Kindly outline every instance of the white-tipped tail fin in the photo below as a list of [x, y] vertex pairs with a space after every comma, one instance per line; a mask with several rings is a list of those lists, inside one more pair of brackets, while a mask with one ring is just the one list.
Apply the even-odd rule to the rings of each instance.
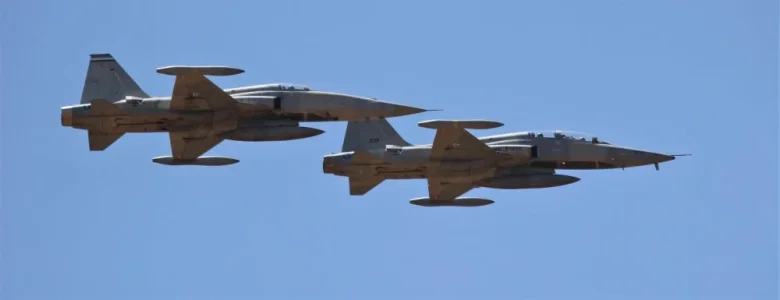
[[104, 99], [110, 102], [115, 102], [123, 99], [127, 96], [132, 96], [142, 98], [149, 98], [149, 94], [146, 94], [110, 54], [91, 54], [86, 78], [81, 99], [81, 104], [90, 103], [96, 99]]
[[342, 148], [342, 152], [355, 151], [363, 151], [375, 149], [384, 149], [387, 145], [404, 146], [411, 146], [411, 144], [404, 140], [397, 132], [387, 120], [383, 118], [378, 119], [358, 121], [349, 121], [347, 127], [345, 136]]

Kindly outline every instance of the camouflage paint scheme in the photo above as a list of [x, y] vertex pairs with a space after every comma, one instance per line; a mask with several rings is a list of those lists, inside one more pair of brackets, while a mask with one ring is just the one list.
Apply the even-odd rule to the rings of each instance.
[[433, 144], [423, 145], [413, 145], [404, 140], [385, 118], [348, 122], [342, 152], [324, 156], [323, 163], [324, 173], [349, 177], [350, 195], [363, 195], [387, 179], [428, 179], [429, 197], [413, 199], [412, 204], [424, 206], [479, 206], [493, 204], [492, 200], [477, 198], [458, 198], [475, 187], [503, 189], [522, 189], [555, 187], [577, 182], [580, 178], [556, 173], [556, 169], [583, 170], [609, 169], [653, 165], [673, 160], [675, 156], [613, 145], [594, 137], [558, 131], [548, 133], [536, 132], [521, 132], [488, 136], [477, 138], [465, 129], [486, 129], [504, 126], [498, 122], [479, 120], [452, 121], [438, 120], [420, 122], [418, 126], [437, 130]]
[[174, 66], [159, 68], [158, 73], [175, 76], [175, 83], [171, 97], [151, 97], [141, 89], [110, 54], [92, 54], [90, 61], [80, 104], [61, 107], [61, 125], [88, 131], [90, 151], [103, 151], [126, 133], [169, 132], [173, 157], [157, 157], [153, 161], [169, 165], [223, 165], [239, 162], [230, 158], [200, 156], [224, 140], [249, 141], [282, 141], [306, 138], [322, 134], [323, 130], [299, 126], [299, 122], [345, 121], [365, 119], [371, 117], [395, 117], [419, 113], [427, 110], [346, 94], [311, 90], [307, 87], [283, 84], [268, 84], [222, 89], [204, 76], [226, 76], [244, 73], [239, 69], [221, 66]]

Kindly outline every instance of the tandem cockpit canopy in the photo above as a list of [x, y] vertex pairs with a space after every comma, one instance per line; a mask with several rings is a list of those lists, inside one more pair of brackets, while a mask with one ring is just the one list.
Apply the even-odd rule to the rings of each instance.
[[278, 84], [278, 88], [279, 90], [296, 91], [309, 91], [312, 90], [308, 87], [304, 85], [294, 84]]
[[609, 144], [608, 142], [601, 140], [597, 137], [586, 133], [570, 131], [556, 130], [551, 131], [531, 131], [523, 133], [523, 134], [533, 138], [550, 138], [570, 140], [588, 141], [593, 143], [604, 144]]
[[238, 94], [249, 94], [257, 92], [272, 91], [312, 91], [309, 87], [303, 85], [293, 84], [287, 84], [276, 83], [272, 84], [266, 84], [242, 87], [229, 89], [225, 90], [227, 93], [235, 95]]

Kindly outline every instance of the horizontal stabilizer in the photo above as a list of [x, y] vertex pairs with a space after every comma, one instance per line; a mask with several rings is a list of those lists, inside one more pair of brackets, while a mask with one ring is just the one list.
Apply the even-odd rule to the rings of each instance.
[[228, 76], [240, 74], [244, 72], [244, 70], [236, 68], [225, 66], [167, 66], [156, 69], [156, 71], [161, 74], [177, 76], [182, 75], [193, 73], [210, 76]]
[[125, 134], [123, 133], [109, 133], [93, 131], [89, 131], [88, 133], [89, 147], [90, 151], [103, 151]]
[[199, 157], [193, 160], [178, 160], [170, 156], [153, 157], [152, 161], [159, 164], [174, 166], [188, 165], [205, 166], [222, 166], [234, 164], [239, 162], [239, 160], [227, 157], [205, 156]]
[[492, 129], [500, 127], [505, 124], [498, 122], [494, 121], [482, 120], [429, 120], [427, 121], [418, 122], [418, 126], [421, 127], [431, 129], [440, 129], [448, 127], [458, 127], [466, 129]]
[[442, 207], [446, 206], [453, 207], [473, 207], [484, 206], [489, 205], [495, 202], [492, 200], [481, 198], [460, 198], [450, 201], [441, 201], [431, 200], [428, 198], [416, 198], [411, 200], [410, 199], [410, 204], [426, 207]]
[[125, 112], [120, 107], [104, 99], [96, 99], [91, 101], [90, 108], [90, 115], [121, 115]]
[[383, 177], [377, 176], [350, 176], [349, 179], [350, 195], [363, 195], [365, 194], [380, 184], [385, 180]]

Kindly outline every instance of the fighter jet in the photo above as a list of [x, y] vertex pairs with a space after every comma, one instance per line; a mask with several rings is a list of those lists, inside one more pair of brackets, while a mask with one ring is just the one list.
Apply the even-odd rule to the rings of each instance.
[[618, 146], [587, 135], [562, 131], [545, 132], [518, 132], [477, 138], [465, 129], [489, 129], [504, 126], [499, 122], [480, 120], [435, 120], [419, 122], [417, 126], [437, 130], [432, 145], [412, 145], [400, 136], [387, 120], [381, 119], [348, 122], [347, 128], [341, 152], [324, 156], [323, 163], [324, 173], [349, 178], [350, 195], [363, 195], [387, 179], [428, 179], [428, 197], [411, 199], [410, 204], [429, 207], [445, 206], [475, 207], [495, 203], [489, 199], [460, 196], [477, 187], [501, 189], [523, 189], [556, 187], [578, 182], [580, 178], [556, 173], [556, 169], [569, 170], [599, 170], [654, 165], [657, 170], [660, 164], [688, 154], [670, 155]]
[[222, 66], [173, 66], [158, 68], [157, 73], [175, 76], [175, 81], [171, 97], [151, 97], [143, 91], [114, 58], [111, 54], [91, 54], [80, 104], [61, 107], [61, 125], [88, 131], [89, 147], [90, 151], [103, 151], [126, 133], [155, 132], [169, 132], [172, 156], [154, 157], [153, 162], [169, 165], [208, 165], [213, 166], [233, 164], [239, 160], [223, 157], [202, 157], [201, 155], [226, 139], [238, 141], [282, 141], [306, 138], [322, 134], [323, 130], [299, 126], [299, 122], [336, 121], [358, 120], [373, 117], [393, 117], [416, 114], [427, 110], [346, 94], [313, 90], [304, 86], [285, 84], [266, 84], [240, 87], [222, 90], [205, 76], [228, 76], [243, 73], [241, 69]]

